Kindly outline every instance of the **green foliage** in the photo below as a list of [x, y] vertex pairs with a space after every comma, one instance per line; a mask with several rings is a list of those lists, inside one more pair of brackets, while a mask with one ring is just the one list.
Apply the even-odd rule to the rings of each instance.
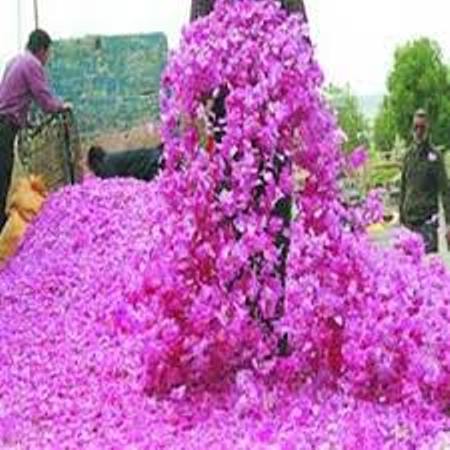
[[388, 97], [385, 97], [378, 113], [375, 119], [373, 133], [373, 137], [375, 146], [378, 151], [385, 152], [391, 151], [395, 141], [396, 136], [395, 119], [393, 110]]
[[433, 140], [442, 146], [448, 149], [450, 146], [450, 87], [447, 91], [443, 97], [440, 106], [439, 116], [436, 122], [433, 126]]
[[425, 108], [429, 115], [432, 125], [434, 141], [439, 144], [448, 142], [448, 121], [450, 114], [448, 70], [442, 60], [441, 51], [437, 43], [427, 38], [421, 38], [398, 48], [395, 54], [394, 65], [387, 82], [388, 92], [388, 97], [381, 110], [378, 127], [378, 135], [383, 147], [384, 143], [380, 136], [392, 137], [392, 127], [394, 127], [397, 134], [407, 141], [410, 137], [411, 124], [414, 111], [419, 108]]
[[368, 123], [363, 113], [356, 97], [351, 91], [348, 85], [343, 88], [331, 85], [326, 88], [326, 94], [330, 102], [336, 111], [338, 120], [340, 126], [347, 136], [347, 141], [344, 145], [344, 151], [349, 152], [361, 145], [369, 148], [369, 128]]
[[369, 170], [367, 176], [367, 184], [366, 188], [369, 189], [376, 187], [385, 187], [390, 184], [392, 184], [397, 180], [400, 175], [400, 164], [391, 163], [385, 162], [387, 163], [378, 162], [370, 165]]

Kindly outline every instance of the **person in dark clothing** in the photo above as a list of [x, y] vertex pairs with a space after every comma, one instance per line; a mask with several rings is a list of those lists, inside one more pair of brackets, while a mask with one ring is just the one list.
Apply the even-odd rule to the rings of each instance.
[[448, 245], [450, 245], [450, 192], [444, 160], [440, 152], [431, 144], [429, 136], [429, 122], [425, 110], [419, 110], [414, 114], [413, 125], [413, 132], [414, 142], [404, 159], [401, 180], [400, 203], [400, 223], [412, 231], [419, 233], [424, 238], [426, 253], [438, 252], [439, 202], [439, 195], [442, 196], [447, 227], [446, 237]]
[[0, 231], [2, 230], [7, 220], [6, 209], [6, 205], [12, 174], [14, 162], [14, 141], [19, 128], [18, 126], [5, 117], [0, 116]]
[[9, 62], [6, 68], [3, 79], [0, 84], [0, 231], [7, 220], [5, 209], [14, 163], [14, 142], [19, 129], [25, 126], [30, 105], [33, 100], [47, 113], [63, 112], [71, 109], [71, 105], [64, 103], [53, 96], [50, 90], [44, 67], [48, 61], [51, 42], [51, 38], [45, 31], [37, 29], [30, 34], [26, 52], [17, 56]]
[[145, 181], [151, 181], [159, 172], [164, 167], [163, 150], [162, 143], [159, 147], [152, 149], [142, 149], [114, 152], [106, 152], [101, 146], [94, 146], [89, 149], [87, 161], [89, 169], [97, 176], [101, 178], [124, 177], [131, 177]]

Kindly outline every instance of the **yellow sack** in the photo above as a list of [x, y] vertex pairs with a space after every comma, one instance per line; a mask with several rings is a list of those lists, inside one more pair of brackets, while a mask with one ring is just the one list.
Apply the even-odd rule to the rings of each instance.
[[369, 225], [367, 228], [367, 232], [370, 234], [374, 233], [378, 233], [382, 232], [386, 229], [386, 225], [383, 223], [380, 222]]
[[367, 227], [366, 230], [369, 234], [376, 234], [384, 232], [384, 231], [393, 227], [399, 224], [399, 214], [396, 212], [392, 212], [389, 216], [385, 216], [385, 217], [389, 217], [389, 220], [386, 219], [383, 221], [372, 224]]
[[14, 185], [11, 193], [6, 211], [8, 216], [8, 219], [0, 235], [0, 263], [4, 262], [15, 253], [30, 222], [34, 219], [41, 209], [44, 202], [47, 196], [47, 190], [41, 177], [33, 175], [21, 178]]

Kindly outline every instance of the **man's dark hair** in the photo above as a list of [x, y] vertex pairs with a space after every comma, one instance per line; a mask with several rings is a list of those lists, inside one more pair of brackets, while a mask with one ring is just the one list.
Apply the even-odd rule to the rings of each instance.
[[87, 160], [89, 169], [92, 170], [97, 176], [101, 172], [101, 168], [104, 161], [105, 156], [105, 152], [103, 148], [100, 146], [92, 146], [89, 150]]
[[41, 29], [37, 29], [30, 33], [27, 45], [27, 49], [34, 54], [35, 54], [42, 50], [46, 50], [51, 46], [52, 41], [48, 33]]

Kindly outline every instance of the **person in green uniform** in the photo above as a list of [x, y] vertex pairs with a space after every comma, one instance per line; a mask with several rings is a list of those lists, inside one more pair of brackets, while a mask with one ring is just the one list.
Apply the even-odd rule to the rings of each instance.
[[425, 110], [421, 109], [414, 114], [413, 123], [413, 144], [405, 156], [402, 169], [400, 199], [400, 223], [412, 231], [420, 234], [424, 240], [426, 253], [438, 252], [439, 202], [439, 196], [442, 196], [445, 214], [447, 243], [450, 247], [450, 190], [443, 155], [430, 143], [429, 120]]

